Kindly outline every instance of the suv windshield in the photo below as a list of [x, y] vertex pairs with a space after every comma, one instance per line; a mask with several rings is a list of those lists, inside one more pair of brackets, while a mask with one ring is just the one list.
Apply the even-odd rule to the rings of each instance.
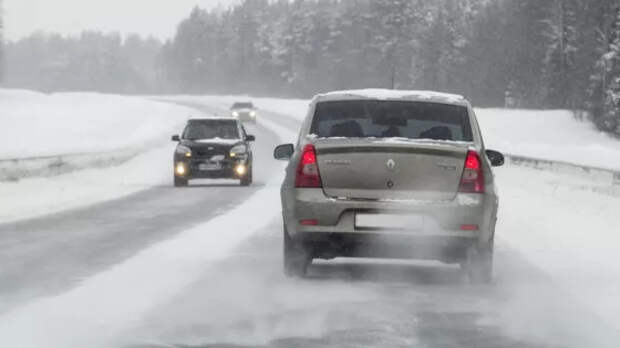
[[367, 137], [386, 138], [401, 137], [399, 138], [463, 141], [473, 141], [472, 131], [466, 107], [454, 105], [424, 102], [388, 101], [375, 101], [346, 101], [324, 102], [317, 104], [312, 126], [311, 133], [323, 138], [332, 137], [342, 137], [363, 138]]
[[248, 102], [249, 103], [237, 103], [233, 104], [232, 109], [250, 109], [254, 108], [253, 104]]
[[210, 139], [240, 139], [237, 123], [235, 121], [223, 120], [202, 120], [200, 121], [191, 121], [186, 127], [183, 134], [183, 138], [191, 140]]

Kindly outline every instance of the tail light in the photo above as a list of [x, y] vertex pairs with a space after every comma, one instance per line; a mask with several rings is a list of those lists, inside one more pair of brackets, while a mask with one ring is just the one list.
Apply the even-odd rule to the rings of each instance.
[[296, 187], [301, 188], [321, 188], [322, 184], [319, 172], [315, 148], [313, 144], [308, 144], [304, 147], [297, 170], [296, 177]]
[[304, 219], [300, 220], [300, 222], [301, 225], [310, 226], [317, 226], [318, 224], [318, 220], [314, 219]]
[[485, 193], [484, 180], [484, 176], [482, 168], [482, 163], [479, 154], [476, 152], [471, 150], [468, 151], [462, 176], [459, 189], [459, 192], [466, 193]]
[[479, 230], [479, 226], [476, 224], [465, 224], [461, 225], [461, 230], [464, 231], [475, 231]]

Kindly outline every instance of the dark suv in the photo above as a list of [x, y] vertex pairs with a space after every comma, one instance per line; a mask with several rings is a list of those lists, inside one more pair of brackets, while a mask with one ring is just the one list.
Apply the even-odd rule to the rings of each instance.
[[253, 158], [250, 143], [255, 140], [254, 136], [248, 135], [240, 121], [229, 118], [208, 118], [204, 119], [189, 119], [182, 136], [174, 135], [171, 139], [179, 143], [174, 152], [173, 168], [174, 186], [187, 186], [190, 179], [209, 178], [222, 178], [239, 179], [242, 186], [249, 186], [252, 182], [252, 168]]

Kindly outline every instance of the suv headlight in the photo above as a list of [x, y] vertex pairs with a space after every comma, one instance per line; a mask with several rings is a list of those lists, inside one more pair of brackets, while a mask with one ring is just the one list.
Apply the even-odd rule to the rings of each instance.
[[232, 114], [233, 117], [239, 117], [239, 112], [235, 111], [233, 111]]
[[185, 157], [192, 157], [192, 152], [190, 148], [186, 146], [180, 145], [176, 147], [176, 153]]
[[256, 111], [250, 111], [249, 115], [251, 116], [249, 117], [256, 117]]
[[247, 146], [243, 144], [239, 144], [241, 145], [237, 145], [231, 148], [230, 153], [230, 157], [238, 157], [246, 154], [247, 152]]

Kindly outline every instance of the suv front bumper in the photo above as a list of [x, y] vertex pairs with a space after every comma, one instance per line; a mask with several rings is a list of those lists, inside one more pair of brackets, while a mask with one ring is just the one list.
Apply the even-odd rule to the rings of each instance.
[[[228, 159], [219, 161], [219, 168], [206, 170], [201, 170], [201, 165], [207, 165], [210, 161], [203, 159], [184, 159], [175, 161], [174, 165], [175, 175], [189, 180], [192, 179], [207, 179], [230, 178], [241, 179], [248, 173], [250, 164], [248, 160], [244, 159]], [[243, 173], [241, 173], [237, 170], [240, 166], [244, 167]], [[181, 165], [183, 167], [182, 174], [179, 168]]]

